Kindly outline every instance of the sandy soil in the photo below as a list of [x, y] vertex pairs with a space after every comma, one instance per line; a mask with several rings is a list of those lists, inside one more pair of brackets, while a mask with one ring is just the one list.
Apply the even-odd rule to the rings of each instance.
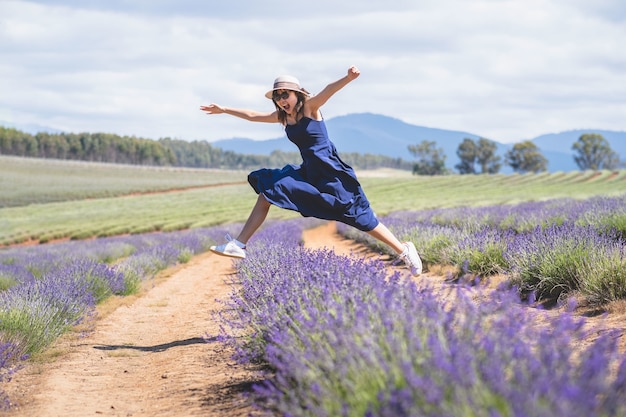
[[[168, 270], [165, 276], [155, 279], [140, 296], [112, 299], [99, 308], [99, 315], [92, 323], [91, 331], [81, 338], [80, 331], [63, 338], [40, 360], [29, 362], [6, 387], [15, 407], [5, 415], [15, 417], [156, 416], [205, 416], [232, 417], [247, 416], [252, 410], [243, 395], [255, 381], [255, 372], [231, 362], [229, 350], [215, 339], [220, 329], [212, 314], [222, 306], [215, 300], [227, 298], [231, 288], [225, 282], [233, 271], [231, 259], [208, 253], [194, 258], [187, 264]], [[339, 254], [360, 257], [378, 257], [361, 246], [338, 235], [332, 222], [304, 233], [305, 246], [312, 248], [329, 247]], [[438, 285], [444, 285], [441, 277], [422, 276]], [[625, 314], [614, 319], [623, 326]]]

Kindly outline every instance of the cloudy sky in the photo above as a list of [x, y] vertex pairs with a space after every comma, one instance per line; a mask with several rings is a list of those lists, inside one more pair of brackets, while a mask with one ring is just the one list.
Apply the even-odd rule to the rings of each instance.
[[237, 137], [264, 139], [282, 136], [281, 126], [249, 123], [226, 115], [204, 115], [198, 106], [214, 102], [227, 106], [272, 111], [273, 105], [263, 97], [277, 75], [292, 74], [312, 93], [344, 75], [351, 64], [359, 67], [362, 76], [336, 95], [323, 109], [326, 118], [357, 112], [371, 112], [390, 116], [415, 125], [464, 131], [502, 142], [516, 142], [544, 134], [576, 129], [626, 130], [626, 3], [622, 0], [318, 0], [311, 2], [257, 0], [52, 0], [30, 1], [0, 0], [0, 121], [17, 125], [35, 124], [68, 132], [105, 132], [156, 139], [166, 137], [190, 140], [213, 140]]

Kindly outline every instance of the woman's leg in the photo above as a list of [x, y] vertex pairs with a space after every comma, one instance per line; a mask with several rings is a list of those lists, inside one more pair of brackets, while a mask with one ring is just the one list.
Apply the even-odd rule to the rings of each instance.
[[369, 235], [377, 239], [390, 246], [399, 256], [411, 270], [412, 275], [416, 276], [422, 274], [422, 262], [413, 243], [411, 242], [401, 243], [388, 228], [381, 223], [379, 223], [374, 229], [368, 232]]
[[367, 233], [371, 236], [377, 239], [391, 247], [397, 254], [401, 254], [404, 251], [405, 247], [396, 237], [384, 224], [379, 222], [379, 224], [372, 230]]
[[271, 204], [266, 200], [261, 192], [258, 196], [257, 201], [237, 239], [239, 241], [245, 244], [262, 224], [267, 216]]

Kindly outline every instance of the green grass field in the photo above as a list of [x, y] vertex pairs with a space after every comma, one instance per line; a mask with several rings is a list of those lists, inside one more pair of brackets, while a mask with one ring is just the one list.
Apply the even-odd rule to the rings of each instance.
[[54, 202], [98, 198], [106, 198], [138, 193], [160, 192], [175, 189], [185, 189], [220, 184], [229, 184], [246, 182], [245, 172], [181, 168], [121, 165], [45, 159], [24, 158], [0, 155], [0, 207], [13, 207]]
[[[247, 172], [146, 167], [8, 157], [0, 155], [0, 246], [30, 241], [47, 242], [56, 239], [78, 239], [162, 230], [167, 231], [245, 221], [256, 199], [256, 195], [246, 181]], [[404, 171], [383, 171], [357, 173], [375, 211], [380, 215], [402, 210], [415, 210], [445, 207], [505, 204], [564, 197], [584, 198], [596, 195], [617, 195], [626, 193], [626, 171], [577, 172], [513, 175], [457, 175], [428, 177], [414, 176]], [[292, 218], [299, 215], [294, 212], [271, 208], [268, 219]]]

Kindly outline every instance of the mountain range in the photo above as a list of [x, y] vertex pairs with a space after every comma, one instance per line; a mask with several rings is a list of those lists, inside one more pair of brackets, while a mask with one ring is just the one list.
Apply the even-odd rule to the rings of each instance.
[[[408, 160], [414, 159], [408, 150], [408, 146], [427, 140], [436, 142], [437, 148], [442, 148], [446, 157], [446, 166], [451, 169], [460, 162], [456, 152], [461, 142], [466, 138], [477, 140], [483, 137], [479, 134], [412, 125], [391, 117], [369, 113], [358, 113], [327, 119], [326, 124], [330, 136], [340, 152], [349, 152], [377, 154]], [[574, 160], [573, 144], [585, 133], [600, 133], [622, 160], [626, 158], [626, 132], [597, 129], [585, 129], [546, 134], [530, 139], [537, 146], [548, 161], [548, 168], [550, 172], [579, 170]], [[296, 146], [283, 137], [264, 140], [255, 140], [243, 138], [224, 139], [212, 142], [213, 146], [240, 153], [245, 148], [245, 153], [267, 155], [276, 150], [287, 152], [297, 150]], [[493, 140], [497, 146], [497, 154], [504, 158], [505, 153], [513, 147], [513, 143], [503, 143]], [[511, 173], [510, 167], [503, 166], [501, 173]]]

